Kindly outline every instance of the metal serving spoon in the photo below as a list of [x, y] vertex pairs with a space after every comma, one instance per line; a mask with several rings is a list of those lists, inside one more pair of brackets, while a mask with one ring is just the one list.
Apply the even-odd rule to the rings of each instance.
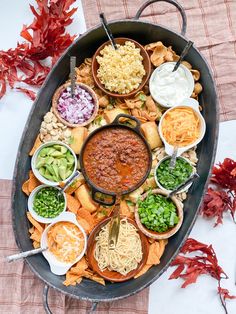
[[181, 63], [189, 51], [193, 44], [193, 42], [192, 41], [188, 41], [187, 45], [186, 45], [181, 54], [179, 59], [176, 63], [174, 69], [173, 68], [172, 72], [175, 72], [178, 68]]
[[70, 59], [70, 71], [71, 87], [71, 97], [74, 98], [75, 90], [75, 85], [76, 81], [75, 72], [76, 62], [76, 58], [75, 56], [71, 56]]
[[107, 21], [105, 17], [104, 13], [100, 13], [100, 19], [103, 27], [111, 43], [112, 46], [116, 51], [118, 48], [115, 42], [114, 38], [110, 29], [108, 26]]
[[41, 248], [42, 247], [35, 249], [19, 253], [12, 255], [6, 257], [6, 259], [9, 263], [20, 259], [35, 255], [44, 252], [42, 251], [46, 251], [48, 248], [49, 247]]
[[116, 203], [114, 208], [112, 217], [110, 222], [109, 235], [108, 242], [108, 246], [110, 250], [114, 250], [116, 246], [118, 239], [120, 227], [120, 197], [117, 197], [116, 199]]
[[175, 168], [177, 156], [178, 151], [178, 147], [176, 145], [174, 148], [173, 154], [172, 154], [169, 166], [169, 169], [173, 170]]
[[188, 178], [190, 179], [188, 179], [177, 187], [177, 188], [172, 191], [167, 195], [166, 194], [166, 198], [170, 198], [180, 191], [196, 179], [200, 177], [197, 173], [194, 173], [193, 175]]
[[57, 197], [61, 196], [62, 193], [65, 192], [65, 191], [75, 179], [81, 175], [81, 173], [77, 170], [76, 170], [72, 177], [68, 180], [62, 188], [60, 187], [56, 187], [58, 188], [58, 192]]

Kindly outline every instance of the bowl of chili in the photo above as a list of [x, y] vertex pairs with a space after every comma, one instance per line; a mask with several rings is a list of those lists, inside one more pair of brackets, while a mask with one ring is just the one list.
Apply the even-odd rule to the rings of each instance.
[[[111, 124], [98, 128], [88, 136], [81, 150], [80, 159], [81, 170], [86, 180], [91, 187], [93, 200], [105, 205], [113, 205], [116, 199], [116, 195], [122, 195], [127, 194], [135, 190], [142, 185], [148, 176], [151, 169], [152, 157], [150, 148], [140, 131], [140, 123], [135, 117], [124, 114], [119, 114]], [[98, 198], [99, 193], [111, 197], [108, 202]]]

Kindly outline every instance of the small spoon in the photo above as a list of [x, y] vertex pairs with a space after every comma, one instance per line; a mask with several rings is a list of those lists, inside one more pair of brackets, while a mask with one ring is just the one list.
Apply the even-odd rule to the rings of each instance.
[[100, 13], [100, 19], [103, 27], [111, 43], [112, 46], [116, 51], [118, 48], [115, 42], [114, 38], [110, 29], [108, 26], [104, 13]]
[[115, 206], [113, 212], [112, 218], [111, 218], [109, 231], [108, 246], [110, 250], [114, 250], [116, 246], [119, 234], [120, 224], [120, 206], [119, 201], [120, 203], [120, 197], [117, 197]]
[[167, 198], [171, 198], [173, 196], [188, 185], [196, 179], [200, 177], [197, 173], [194, 173], [192, 176], [183, 183], [178, 186], [178, 187], [169, 193], [166, 197]]
[[172, 154], [169, 166], [169, 169], [173, 170], [175, 168], [177, 156], [178, 151], [178, 147], [176, 145], [174, 148], [173, 154]]
[[186, 56], [193, 44], [193, 42], [192, 41], [188, 41], [187, 45], [186, 45], [181, 54], [179, 59], [176, 63], [174, 69], [171, 71], [174, 72], [176, 71], [183, 60], [185, 56]]
[[58, 198], [64, 191], [65, 193], [65, 191], [76, 178], [80, 176], [81, 173], [77, 170], [76, 170], [72, 177], [68, 180], [62, 188], [58, 187]]
[[49, 247], [41, 248], [42, 247], [35, 249], [27, 251], [12, 255], [6, 257], [6, 259], [9, 263], [20, 259], [35, 255], [44, 252], [42, 251], [46, 251], [48, 248]]
[[71, 56], [70, 59], [70, 71], [71, 87], [71, 97], [74, 98], [75, 90], [75, 83], [76, 79], [75, 74], [76, 61], [76, 57], [75, 56]]

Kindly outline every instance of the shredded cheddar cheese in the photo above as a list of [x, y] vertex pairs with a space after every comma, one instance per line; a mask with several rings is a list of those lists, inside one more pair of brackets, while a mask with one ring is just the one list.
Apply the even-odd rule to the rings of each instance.
[[74, 262], [81, 253], [84, 247], [84, 238], [83, 234], [79, 228], [75, 224], [68, 222], [58, 222], [49, 229], [48, 234], [48, 245], [49, 249], [55, 256], [58, 260], [62, 262], [69, 263]]
[[162, 123], [162, 133], [164, 137], [169, 144], [174, 146], [181, 147], [187, 146], [195, 142], [199, 138], [200, 132], [200, 122], [199, 118], [196, 114], [192, 108], [182, 107], [178, 107], [170, 110], [164, 117]]

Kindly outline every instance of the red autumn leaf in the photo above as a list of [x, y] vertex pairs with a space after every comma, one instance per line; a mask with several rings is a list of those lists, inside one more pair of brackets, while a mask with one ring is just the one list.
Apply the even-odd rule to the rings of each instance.
[[34, 91], [19, 87], [16, 88], [28, 96], [31, 100], [35, 100], [36, 96], [36, 95]]
[[224, 300], [229, 299], [236, 299], [236, 296], [232, 295], [230, 295], [228, 289], [225, 289], [219, 286], [218, 287], [218, 292], [222, 297]]
[[198, 277], [203, 274], [207, 274], [211, 276], [219, 281], [222, 278], [227, 278], [227, 276], [223, 270], [218, 264], [218, 261], [214, 250], [211, 245], [207, 245], [197, 241], [191, 238], [189, 238], [185, 243], [180, 252], [180, 253], [184, 254], [189, 253], [196, 253], [200, 251], [201, 255], [196, 255], [193, 257], [189, 257], [179, 254], [174, 260], [171, 264], [171, 266], [178, 266], [176, 270], [172, 274], [168, 279], [173, 279], [182, 278], [184, 281], [182, 288], [184, 288], [188, 285], [196, 282]]
[[[66, 31], [65, 27], [72, 23], [71, 17], [78, 8], [73, 8], [69, 10], [70, 7], [76, 0], [56, 0], [48, 2], [47, 0], [36, 0], [38, 6], [36, 10], [31, 4], [30, 8], [34, 16], [33, 22], [29, 26], [23, 25], [21, 33], [22, 38], [27, 42], [17, 43], [17, 48], [4, 51], [0, 51], [0, 99], [5, 94], [7, 83], [8, 83], [12, 89], [17, 82], [23, 82], [29, 85], [36, 86], [41, 86], [45, 79], [50, 69], [50, 67], [46, 66], [38, 61], [51, 57], [51, 66], [52, 66], [65, 49], [73, 42], [75, 36], [70, 36]], [[32, 91], [20, 88], [20, 90], [32, 98], [34, 97]]]
[[210, 218], [216, 218], [216, 221], [214, 227], [218, 225], [223, 223], [223, 213], [229, 211], [234, 221], [234, 215], [236, 208], [236, 202], [234, 192], [233, 192], [229, 190], [222, 190], [220, 191], [212, 188], [208, 188], [207, 192], [205, 195], [203, 203], [201, 209], [200, 213], [201, 213], [203, 217]]
[[233, 160], [229, 158], [225, 158], [223, 162], [218, 165], [213, 167], [211, 181], [217, 184], [223, 188], [229, 189], [230, 190], [236, 192], [236, 178], [235, 174], [236, 170], [235, 171], [236, 166], [236, 162]]

